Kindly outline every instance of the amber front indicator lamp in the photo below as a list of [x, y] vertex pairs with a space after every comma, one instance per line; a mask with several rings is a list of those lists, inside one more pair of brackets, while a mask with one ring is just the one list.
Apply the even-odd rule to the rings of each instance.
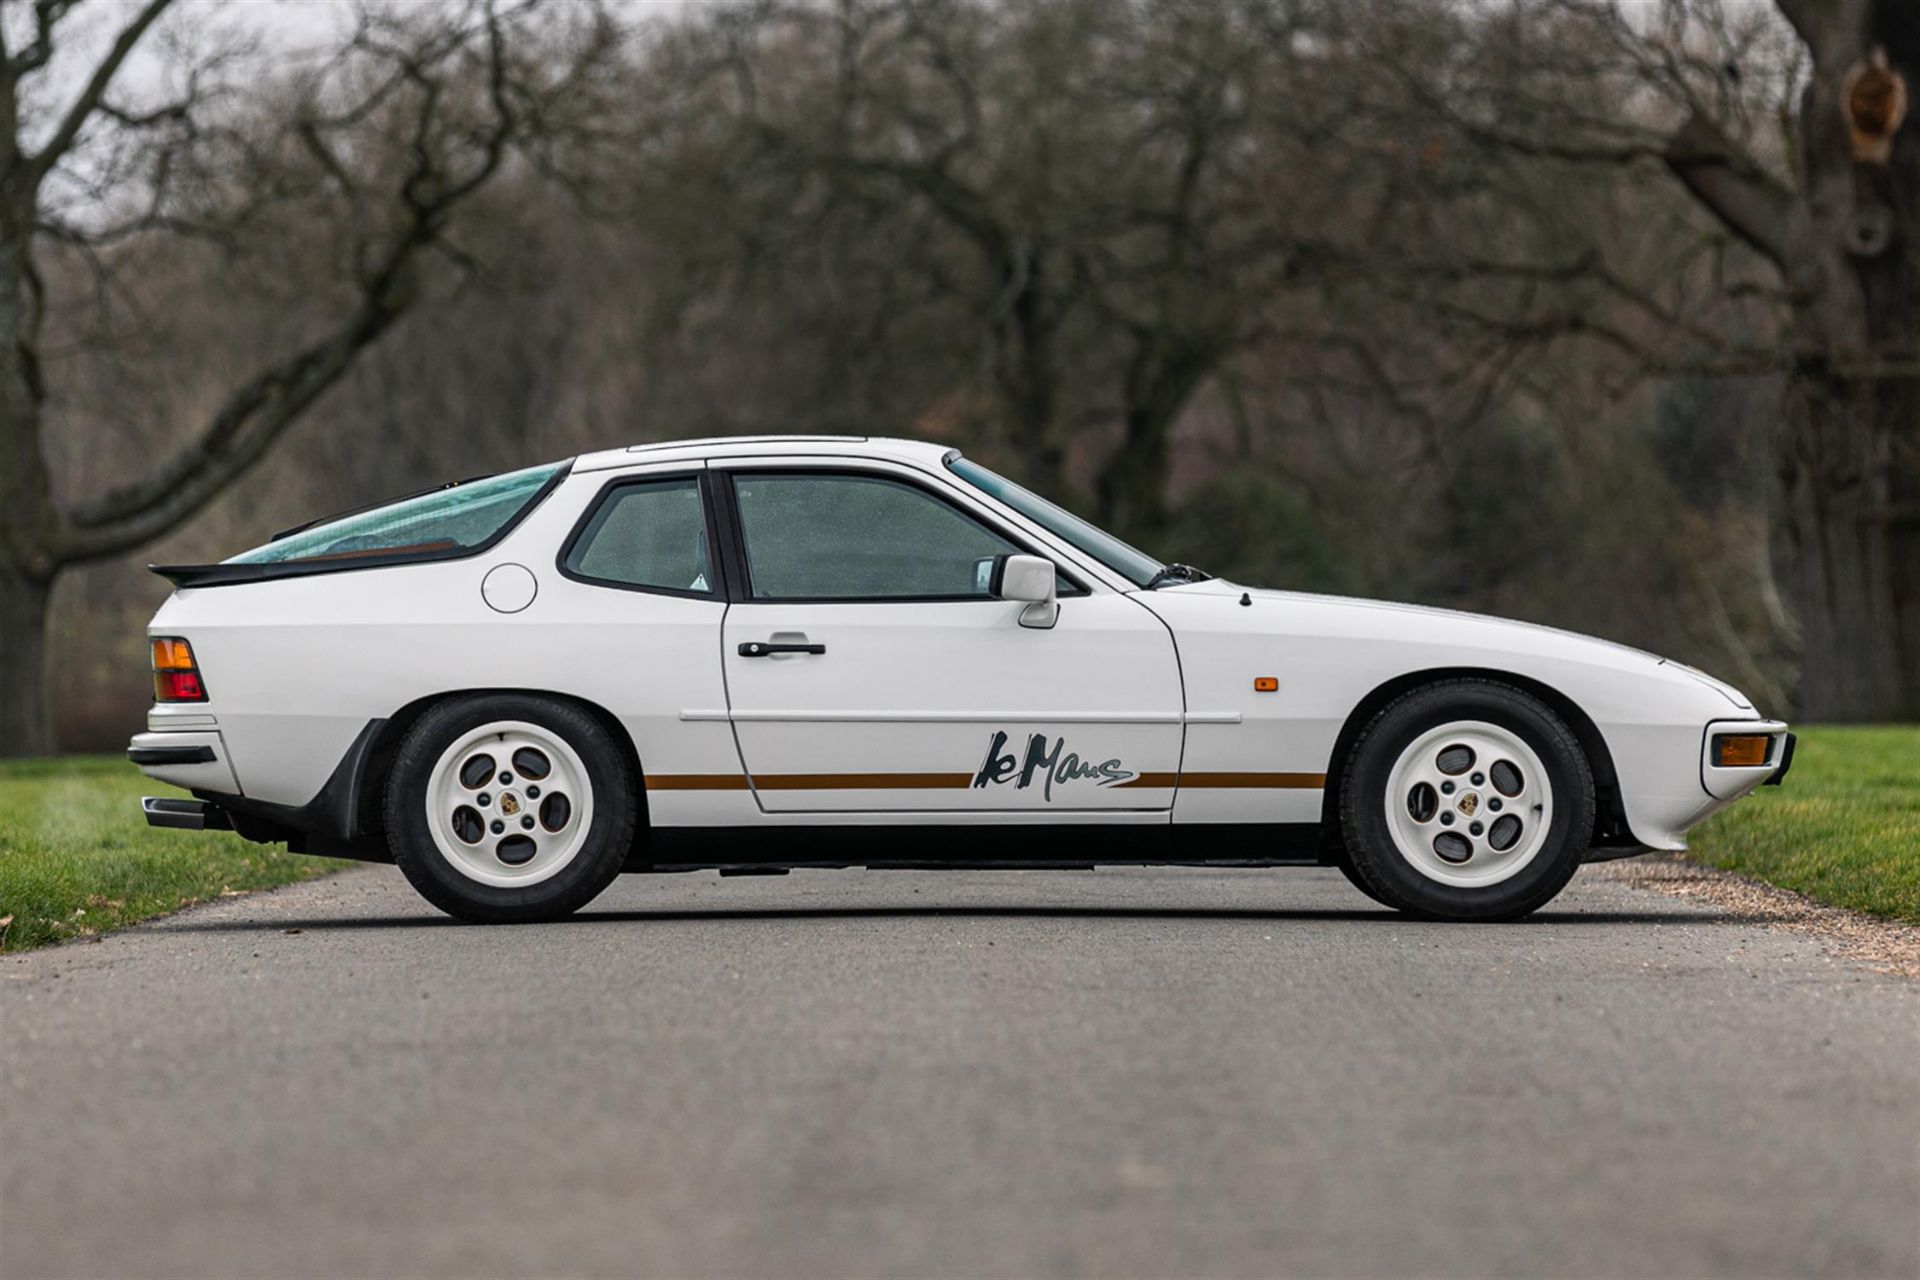
[[1713, 756], [1716, 767], [1759, 767], [1767, 764], [1770, 747], [1770, 737], [1766, 735], [1719, 735], [1714, 738]]
[[155, 637], [150, 639], [155, 699], [159, 703], [203, 702], [208, 699], [190, 645], [185, 639], [172, 637]]

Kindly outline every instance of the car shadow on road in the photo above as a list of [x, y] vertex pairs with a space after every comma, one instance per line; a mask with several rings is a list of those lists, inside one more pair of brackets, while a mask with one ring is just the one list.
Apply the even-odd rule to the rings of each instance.
[[[585, 911], [548, 927], [579, 928], [612, 924], [652, 924], [912, 918], [1096, 919], [1278, 922], [1332, 922], [1408, 928], [1454, 929], [1476, 927], [1474, 922], [1423, 921], [1381, 908], [1233, 908], [1132, 906], [956, 905], [923, 905], [784, 907]], [[440, 914], [390, 916], [275, 918], [235, 920], [194, 920], [190, 916], [148, 926], [153, 930], [188, 933], [310, 932], [457, 927], [462, 923]], [[1658, 909], [1632, 912], [1541, 911], [1518, 921], [1498, 923], [1500, 929], [1563, 925], [1753, 924], [1755, 918], [1703, 909]]]

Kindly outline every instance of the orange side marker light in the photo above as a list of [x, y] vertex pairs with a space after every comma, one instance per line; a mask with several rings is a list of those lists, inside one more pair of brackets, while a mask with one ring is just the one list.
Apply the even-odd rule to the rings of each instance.
[[1277, 691], [1279, 687], [1278, 677], [1266, 676], [1261, 676], [1254, 679], [1254, 691], [1268, 693]]
[[1714, 763], [1720, 767], [1758, 767], [1767, 765], [1771, 739], [1766, 735], [1716, 735], [1714, 742]]

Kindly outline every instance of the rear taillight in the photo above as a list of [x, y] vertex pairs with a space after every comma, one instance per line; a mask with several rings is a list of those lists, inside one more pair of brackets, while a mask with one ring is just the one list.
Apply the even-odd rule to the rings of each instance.
[[152, 637], [151, 649], [155, 700], [160, 703], [205, 702], [207, 697], [190, 644], [181, 637]]

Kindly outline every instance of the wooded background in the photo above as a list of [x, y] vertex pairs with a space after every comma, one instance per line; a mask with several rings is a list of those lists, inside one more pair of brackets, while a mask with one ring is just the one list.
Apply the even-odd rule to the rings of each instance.
[[743, 0], [663, 9], [610, 3], [370, 5], [291, 38], [208, 5], [5, 0], [0, 151], [0, 632], [20, 690], [44, 662], [46, 703], [21, 692], [0, 721], [6, 754], [121, 746], [148, 701], [143, 625], [168, 589], [144, 564], [221, 559], [315, 515], [450, 479], [652, 438], [826, 430], [947, 440], [1162, 555], [1249, 583], [1440, 604], [1546, 622], [1639, 645], [1724, 675], [1773, 711], [1838, 720], [1920, 718], [1920, 148], [1905, 121], [1905, 85], [1920, 62], [1920, 8], [1895, 0], [1518, 0], [1490, 5], [1329, 0]]

